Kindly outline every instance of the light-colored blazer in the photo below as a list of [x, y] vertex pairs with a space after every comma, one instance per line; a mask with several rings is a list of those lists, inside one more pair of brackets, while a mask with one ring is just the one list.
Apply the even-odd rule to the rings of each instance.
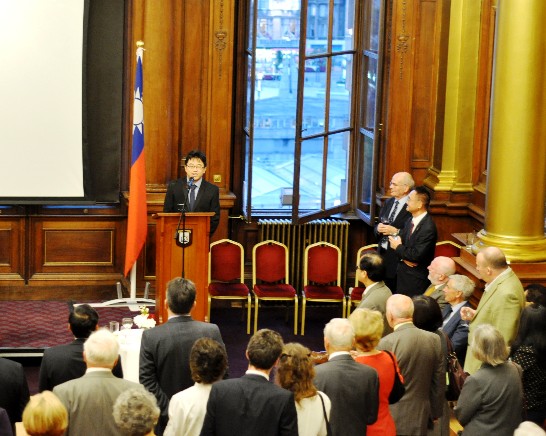
[[371, 310], [376, 310], [382, 313], [384, 322], [384, 327], [383, 336], [385, 336], [393, 331], [389, 325], [386, 319], [386, 301], [392, 294], [391, 290], [387, 287], [383, 281], [376, 284], [370, 291], [362, 295], [362, 299], [357, 308], [367, 308]]
[[82, 377], [57, 385], [52, 392], [57, 395], [67, 409], [69, 426], [65, 434], [69, 436], [85, 435], [118, 436], [120, 433], [114, 421], [112, 413], [114, 403], [119, 395], [126, 390], [135, 388], [144, 389], [142, 385], [126, 380], [115, 377], [111, 371], [99, 371], [87, 373]]
[[445, 399], [445, 361], [443, 357], [440, 337], [436, 334], [419, 329], [410, 322], [399, 326], [394, 332], [381, 339], [377, 349], [391, 351], [396, 357], [405, 382], [406, 391], [403, 397], [397, 403], [390, 406], [390, 410], [396, 425], [397, 434], [404, 435], [426, 435], [429, 418], [438, 418], [442, 416]]
[[[524, 291], [521, 282], [512, 270], [510, 269], [508, 273], [493, 283], [483, 295], [479, 303], [474, 317], [469, 327], [469, 337], [470, 339], [476, 327], [481, 324], [491, 324], [499, 330], [509, 346], [515, 337], [521, 312], [524, 307], [525, 301]], [[481, 366], [481, 362], [475, 358], [469, 349], [466, 356], [464, 370], [471, 374], [475, 373]]]

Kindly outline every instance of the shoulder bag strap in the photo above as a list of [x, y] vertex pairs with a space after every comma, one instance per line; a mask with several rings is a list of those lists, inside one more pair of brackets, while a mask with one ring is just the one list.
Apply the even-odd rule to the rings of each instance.
[[333, 434], [332, 433], [329, 421], [327, 417], [324, 401], [321, 394], [318, 391], [317, 394], [318, 395], [320, 399], [322, 404], [323, 414], [326, 426], [327, 434], [327, 436], [331, 436]]

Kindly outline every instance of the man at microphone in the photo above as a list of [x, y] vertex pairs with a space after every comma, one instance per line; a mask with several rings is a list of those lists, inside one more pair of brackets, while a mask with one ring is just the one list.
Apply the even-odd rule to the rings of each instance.
[[204, 180], [203, 177], [207, 168], [206, 157], [204, 153], [198, 150], [192, 150], [187, 155], [185, 159], [185, 167], [186, 177], [171, 181], [168, 186], [165, 198], [163, 212], [181, 212], [184, 207], [184, 212], [214, 212], [214, 216], [211, 217], [210, 236], [214, 233], [219, 223], [220, 217], [219, 191], [218, 187]]

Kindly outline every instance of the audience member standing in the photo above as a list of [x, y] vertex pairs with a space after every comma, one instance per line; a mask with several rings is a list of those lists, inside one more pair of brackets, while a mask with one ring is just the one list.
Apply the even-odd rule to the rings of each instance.
[[168, 310], [168, 321], [161, 325], [143, 332], [141, 343], [139, 370], [139, 380], [147, 389], [155, 395], [162, 413], [155, 433], [162, 435], [168, 421], [168, 413], [169, 401], [173, 395], [193, 385], [190, 367], [190, 354], [192, 346], [197, 339], [204, 337], [212, 338], [224, 346], [219, 329], [215, 324], [197, 321], [191, 318], [190, 313], [195, 305], [196, 289], [192, 281], [181, 278], [175, 278], [168, 282], [167, 287], [166, 305]]
[[443, 290], [448, 280], [448, 277], [456, 272], [456, 267], [455, 262], [451, 258], [443, 256], [438, 256], [432, 260], [431, 264], [427, 268], [429, 272], [428, 279], [431, 283], [431, 286], [425, 291], [424, 295], [429, 296], [436, 300], [442, 310], [447, 306]]
[[385, 260], [386, 271], [385, 282], [387, 286], [390, 290], [396, 290], [396, 273], [399, 260], [398, 256], [390, 246], [388, 240], [388, 236], [397, 234], [411, 216], [411, 215], [406, 209], [406, 205], [409, 193], [414, 187], [414, 181], [410, 173], [404, 172], [400, 172], [393, 175], [389, 187], [391, 197], [386, 200], [379, 213], [379, 221], [373, 230], [378, 238], [378, 252]]
[[29, 389], [23, 368], [21, 364], [5, 358], [0, 358], [0, 407], [6, 410], [13, 429], [16, 422], [21, 421], [23, 411], [29, 399]]
[[360, 258], [357, 272], [358, 280], [366, 286], [365, 291], [363, 292], [361, 301], [358, 308], [365, 308], [378, 311], [382, 314], [384, 322], [383, 334], [386, 335], [392, 331], [386, 319], [386, 301], [392, 294], [391, 290], [386, 286], [383, 280], [385, 276], [385, 269], [383, 257], [375, 253], [366, 253]]
[[[519, 279], [508, 265], [504, 254], [498, 247], [487, 247], [479, 252], [476, 257], [476, 268], [482, 280], [486, 282], [485, 289], [476, 310], [466, 307], [461, 308], [461, 318], [470, 322], [470, 335], [479, 324], [490, 324], [500, 331], [509, 346], [516, 335], [520, 313], [524, 306], [525, 300], [523, 288]], [[481, 364], [472, 354], [467, 352], [464, 368], [466, 372], [472, 374], [478, 370]]]
[[373, 368], [377, 371], [379, 379], [379, 401], [378, 418], [375, 423], [367, 427], [367, 436], [392, 436], [396, 435], [396, 427], [389, 408], [389, 397], [394, 383], [395, 371], [399, 371], [395, 356], [386, 352], [377, 350], [376, 347], [383, 334], [383, 326], [380, 312], [372, 310], [366, 308], [362, 309], [358, 308], [350, 315], [349, 320], [355, 332], [355, 339], [356, 351], [355, 360], [359, 363], [367, 365]]
[[289, 343], [284, 346], [277, 369], [276, 376], [276, 380], [280, 386], [294, 393], [294, 397], [296, 404], [296, 408], [298, 419], [298, 432], [299, 436], [327, 436], [327, 421], [330, 415], [331, 403], [327, 395], [317, 390], [313, 383], [315, 373], [314, 364], [310, 356], [311, 353], [309, 349], [298, 343]]
[[190, 355], [190, 362], [191, 376], [196, 384], [174, 395], [171, 399], [169, 406], [169, 420], [164, 435], [199, 436], [206, 412], [207, 403], [213, 383], [223, 378], [227, 368], [227, 355], [223, 346], [213, 339], [207, 338], [201, 338], [194, 343]]
[[413, 323], [414, 306], [411, 298], [399, 294], [391, 296], [387, 302], [387, 318], [394, 331], [379, 341], [378, 349], [391, 351], [396, 356], [405, 382], [406, 392], [400, 401], [390, 406], [392, 415], [395, 422], [398, 435], [426, 435], [429, 419], [436, 419], [442, 416], [445, 397], [445, 365], [442, 353], [440, 337], [436, 334], [419, 329]]
[[272, 436], [283, 435], [298, 436], [298, 420], [293, 393], [274, 384], [269, 381], [270, 372], [276, 364], [281, 354], [283, 346], [282, 338], [277, 332], [267, 329], [258, 330], [251, 338], [246, 349], [246, 356], [249, 361], [248, 369], [242, 378], [223, 380], [213, 384], [207, 405], [207, 410], [201, 434], [203, 436]]
[[468, 322], [461, 319], [461, 309], [464, 307], [470, 307], [470, 303], [467, 301], [473, 293], [475, 288], [474, 282], [469, 277], [462, 275], [454, 274], [449, 276], [449, 280], [443, 290], [445, 295], [445, 299], [448, 304], [442, 311], [442, 315], [443, 321], [441, 330], [450, 338], [454, 350], [461, 365], [464, 365], [467, 350], [469, 329]]
[[154, 436], [153, 430], [160, 415], [160, 411], [155, 398], [152, 394], [143, 389], [130, 389], [120, 394], [115, 403], [113, 409], [113, 414], [114, 420], [122, 435], [129, 436]]
[[422, 294], [430, 284], [427, 268], [433, 259], [437, 240], [437, 233], [436, 226], [429, 213], [430, 195], [425, 187], [417, 187], [409, 194], [407, 209], [413, 217], [407, 221], [399, 236], [389, 236], [390, 247], [395, 250], [399, 260], [397, 271], [397, 285], [396, 292], [402, 294], [410, 296]]
[[324, 343], [328, 356], [328, 361], [316, 367], [315, 386], [330, 398], [332, 405], [330, 417], [330, 422], [333, 436], [342, 436], [365, 435], [367, 427], [377, 421], [379, 402], [379, 381], [377, 371], [370, 367], [355, 362], [350, 353], [354, 346], [355, 340], [355, 333], [348, 319], [334, 318], [324, 328]]
[[[52, 390], [56, 386], [67, 381], [78, 378], [84, 375], [86, 371], [86, 365], [83, 359], [83, 345], [85, 341], [91, 333], [97, 330], [99, 318], [98, 314], [94, 308], [87, 304], [83, 304], [71, 308], [68, 320], [68, 324], [71, 331], [75, 338], [71, 343], [52, 347], [45, 349], [40, 368], [39, 379], [39, 391]], [[123, 374], [120, 359], [117, 363], [113, 370], [113, 374], [117, 377], [122, 378]]]
[[455, 409], [455, 414], [464, 429], [462, 435], [467, 436], [481, 436], [485, 435], [506, 436], [512, 436], [522, 419], [523, 403], [523, 394], [520, 371], [515, 363], [507, 362], [508, 351], [505, 341], [501, 333], [494, 327], [488, 324], [481, 324], [475, 328], [471, 334], [470, 351], [477, 361], [481, 362], [481, 368], [466, 379]]
[[112, 373], [115, 364], [119, 357], [119, 345], [116, 336], [103, 328], [90, 335], [84, 345], [84, 357], [87, 367], [85, 375], [79, 378], [71, 380], [56, 386], [53, 391], [66, 407], [69, 415], [69, 424], [66, 435], [99, 435], [103, 436], [114, 435], [120, 435], [112, 415], [112, 408], [119, 394], [128, 389], [135, 388], [143, 388], [139, 384], [115, 377]]
[[68, 415], [66, 407], [61, 402], [56, 395], [49, 391], [45, 391], [31, 397], [29, 402], [24, 410], [22, 419], [24, 428], [26, 432], [29, 436], [63, 436], [68, 425]]
[[546, 418], [546, 307], [534, 304], [526, 307], [522, 312], [517, 335], [511, 347], [511, 359], [522, 367], [523, 371], [523, 386], [526, 402], [526, 419], [534, 422], [542, 426]]

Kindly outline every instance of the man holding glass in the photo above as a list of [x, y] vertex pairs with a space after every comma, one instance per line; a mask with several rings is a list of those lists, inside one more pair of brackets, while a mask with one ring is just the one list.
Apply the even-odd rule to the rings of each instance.
[[214, 233], [219, 223], [220, 215], [219, 191], [218, 187], [204, 180], [203, 177], [207, 168], [206, 157], [204, 153], [198, 150], [193, 150], [188, 153], [185, 159], [185, 167], [186, 177], [171, 181], [168, 186], [164, 202], [163, 212], [180, 212], [184, 209], [185, 212], [214, 212], [214, 216], [211, 217], [210, 236]]

